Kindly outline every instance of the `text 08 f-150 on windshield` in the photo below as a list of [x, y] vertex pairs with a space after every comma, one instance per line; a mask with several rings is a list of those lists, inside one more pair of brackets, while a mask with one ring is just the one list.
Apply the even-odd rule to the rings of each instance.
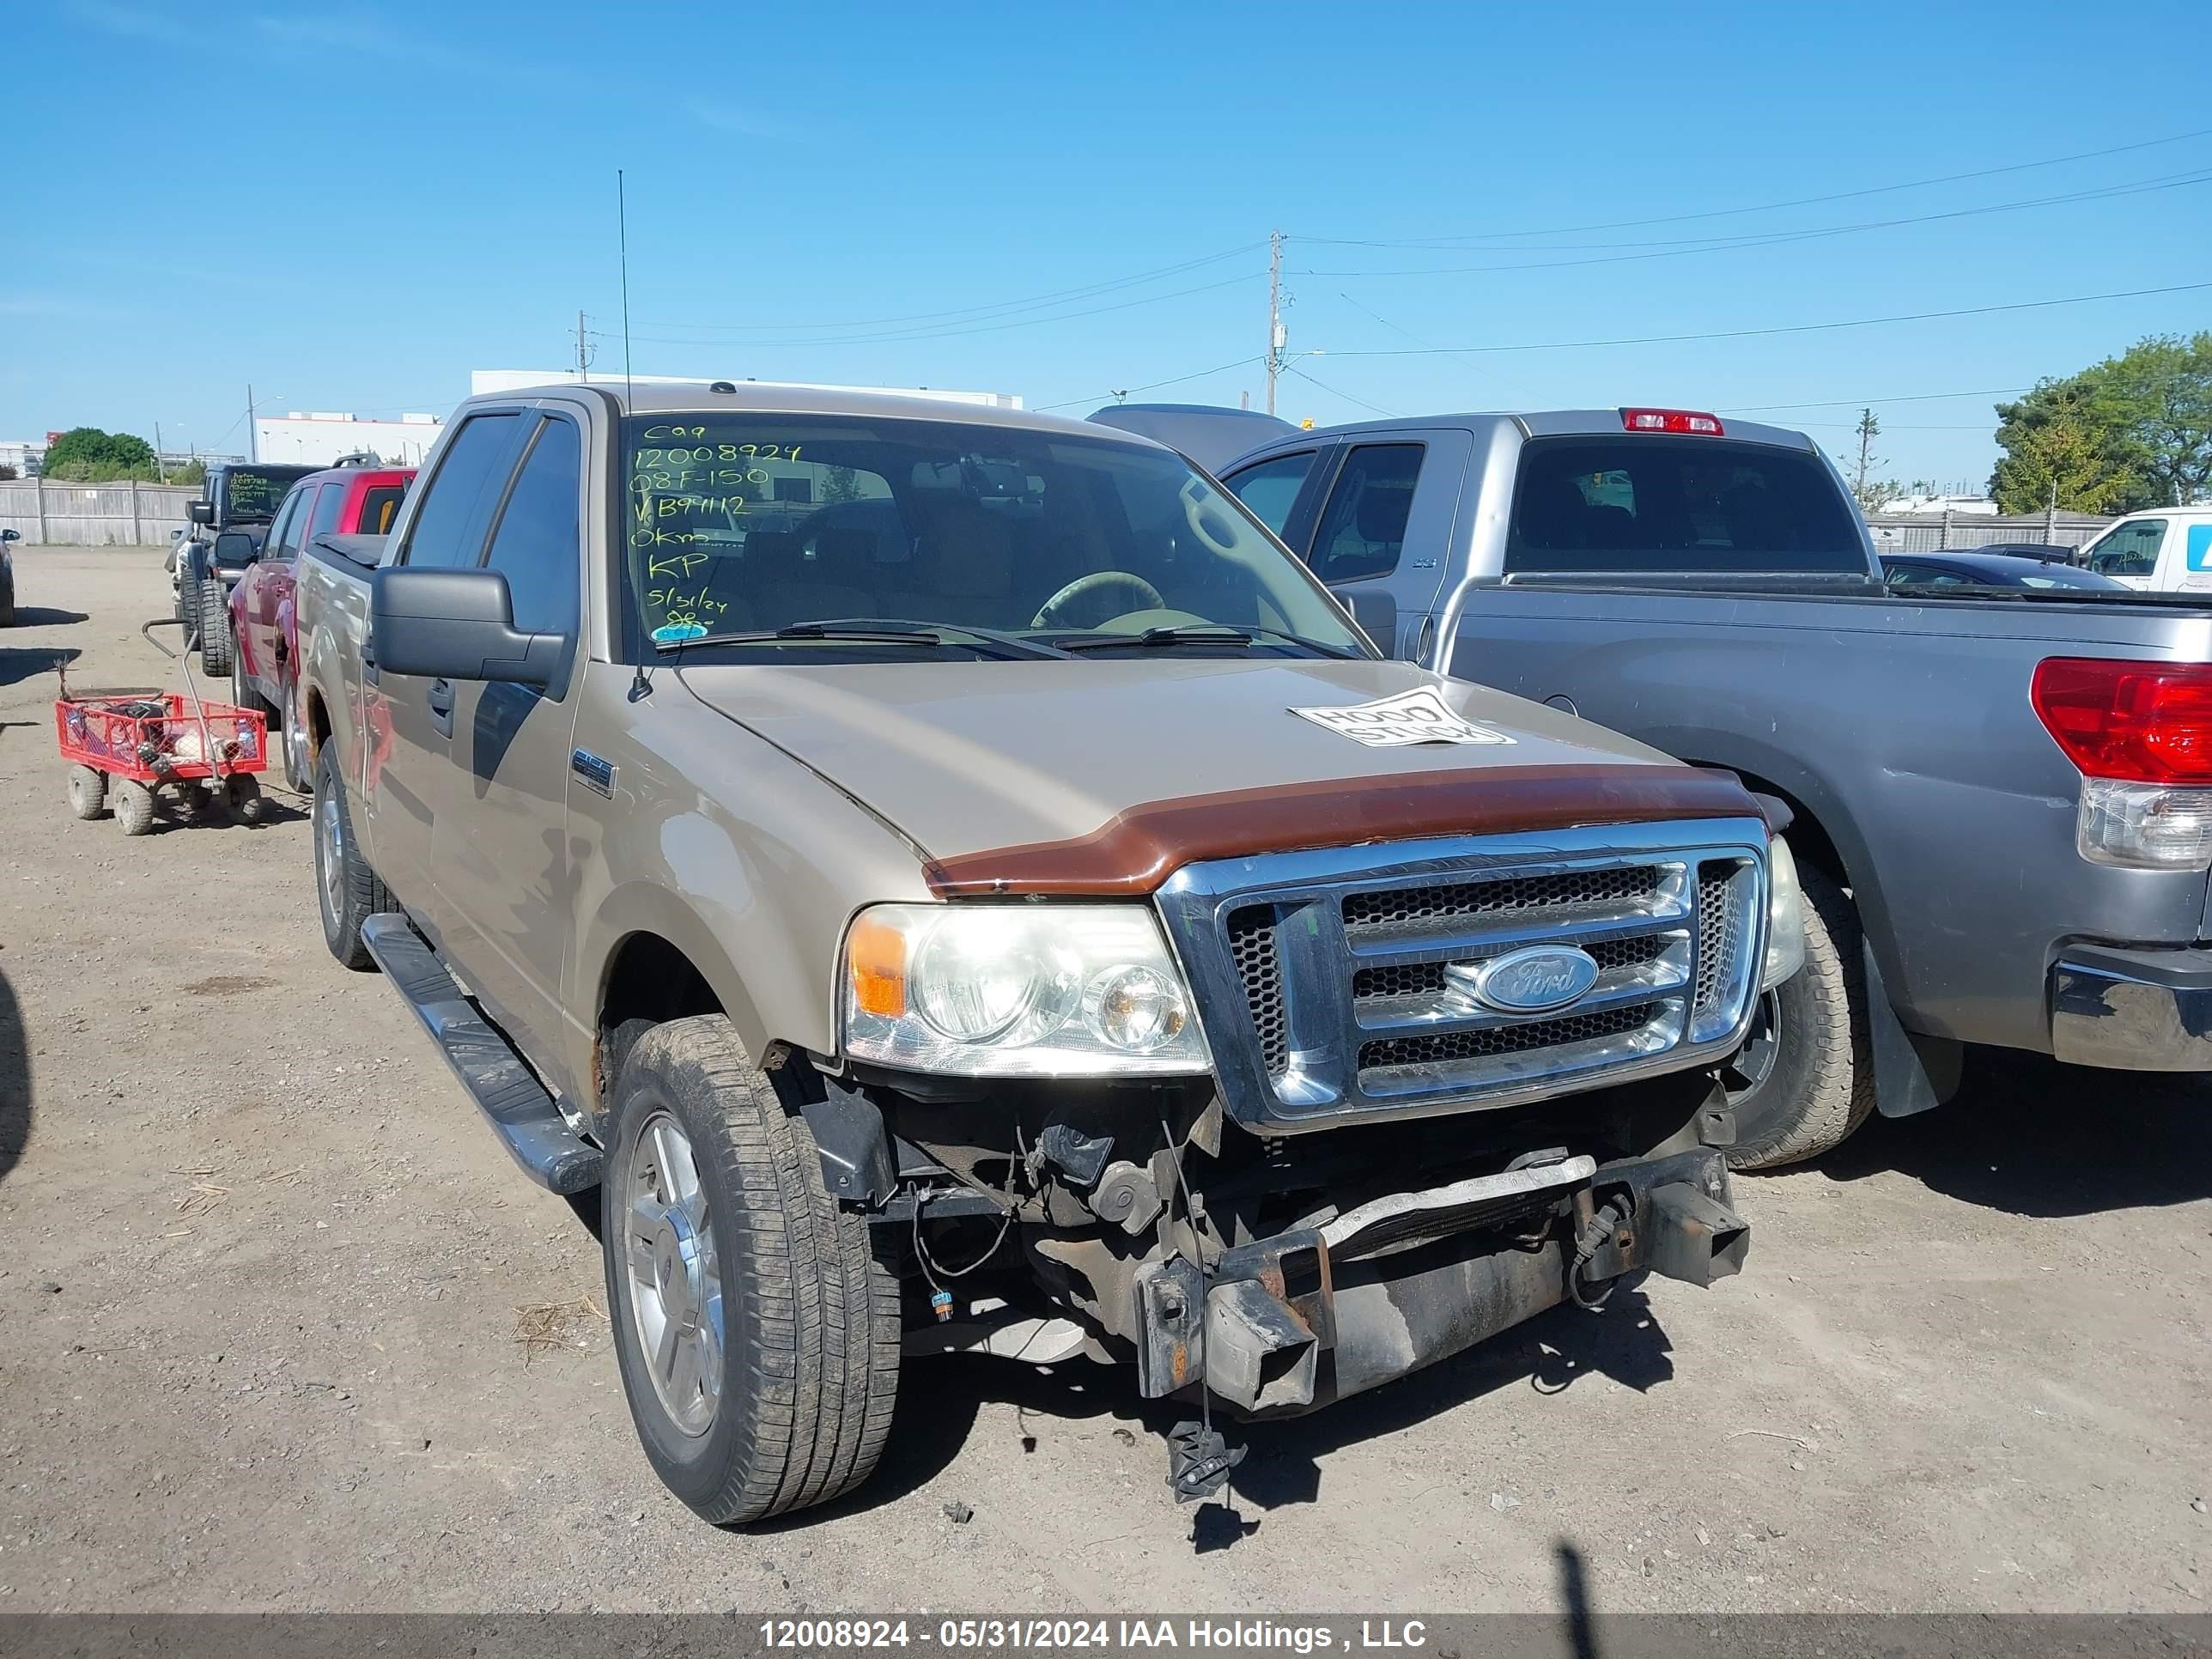
[[1170, 1458], [1178, 1497], [1218, 1490], [1239, 1455], [1211, 1419], [1302, 1412], [1402, 1375], [1568, 1297], [1596, 1305], [1621, 1278], [1650, 1270], [1700, 1285], [1737, 1269], [1748, 1237], [1730, 1204], [1721, 1070], [1741, 1045], [1759, 998], [1802, 959], [1795, 866], [1742, 786], [1544, 708], [1383, 659], [1335, 601], [1237, 501], [1164, 447], [1073, 422], [921, 401], [717, 385], [712, 389], [560, 388], [471, 401], [451, 422], [372, 570], [352, 540], [309, 549], [297, 599], [322, 924], [341, 960], [383, 966], [524, 1168], [556, 1191], [599, 1189], [614, 1346], [641, 1440], [660, 1476], [704, 1516], [741, 1521], [822, 1501], [865, 1479], [887, 1435], [902, 1356], [956, 1351], [1128, 1365], [1140, 1394], [1191, 1402]]

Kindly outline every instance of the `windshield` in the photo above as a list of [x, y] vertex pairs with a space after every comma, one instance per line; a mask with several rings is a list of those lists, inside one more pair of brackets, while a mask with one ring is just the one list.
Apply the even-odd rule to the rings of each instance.
[[272, 519], [277, 507], [292, 483], [314, 469], [304, 467], [262, 469], [251, 466], [232, 466], [219, 472], [218, 519], [223, 522]]
[[[944, 648], [991, 654], [959, 629], [983, 629], [1093, 648], [1370, 655], [1370, 648], [1316, 582], [1236, 501], [1170, 452], [1056, 434], [924, 420], [697, 414], [633, 417], [625, 422], [624, 487], [629, 506], [627, 576], [635, 637], [662, 646], [736, 633], [769, 633], [801, 623], [868, 618], [942, 626]], [[883, 655], [819, 632], [794, 639], [695, 647], [685, 653], [757, 659], [761, 652]]]

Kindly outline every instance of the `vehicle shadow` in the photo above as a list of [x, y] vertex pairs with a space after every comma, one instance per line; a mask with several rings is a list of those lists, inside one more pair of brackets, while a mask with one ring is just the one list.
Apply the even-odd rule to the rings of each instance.
[[15, 615], [15, 625], [19, 628], [67, 625], [82, 623], [89, 620], [88, 613], [46, 606], [17, 606]]
[[17, 998], [5, 974], [0, 972], [0, 1182], [4, 1182], [20, 1162], [28, 1143], [32, 1113], [31, 1057], [27, 1036]]
[[[1325, 1457], [1348, 1446], [1403, 1431], [1459, 1406], [1523, 1382], [1542, 1395], [1562, 1393], [1583, 1375], [1601, 1374], [1642, 1392], [1672, 1377], [1671, 1345], [1640, 1289], [1622, 1288], [1601, 1315], [1563, 1306], [1407, 1378], [1301, 1418], [1243, 1424], [1218, 1409], [1213, 1420], [1232, 1445], [1248, 1448], [1230, 1483], [1235, 1503], [1261, 1511], [1321, 1500]], [[1194, 1404], [1143, 1399], [1135, 1393], [1133, 1370], [1077, 1359], [1047, 1368], [975, 1355], [908, 1360], [902, 1371], [897, 1415], [882, 1461], [867, 1484], [841, 1501], [743, 1529], [770, 1533], [866, 1512], [923, 1488], [951, 1466], [975, 1436], [985, 1405], [1014, 1406], [1016, 1435], [1024, 1454], [1033, 1453], [1057, 1431], [1106, 1418], [1127, 1443], [1115, 1455], [1132, 1459], [1164, 1487], [1168, 1466], [1165, 1435], [1177, 1422], [1195, 1413]], [[1231, 1506], [1211, 1503], [1193, 1510], [1193, 1543], [1202, 1552], [1227, 1547], [1259, 1528]], [[1439, 1486], [1474, 1477], [1463, 1471], [1439, 1471]]]
[[2179, 1205], [2212, 1197], [2212, 1078], [2187, 1074], [2120, 1073], [2063, 1066], [2045, 1057], [2009, 1051], [1971, 1050], [1960, 1096], [1942, 1107], [1905, 1119], [1875, 1119], [1813, 1167], [1833, 1181], [1847, 1182], [1894, 1170], [1937, 1192], [1987, 1208], [2037, 1218], [2075, 1216], [2121, 1208]]
[[74, 647], [0, 647], [0, 687], [15, 685], [42, 674], [52, 675], [58, 663], [73, 662], [82, 653]]
[[250, 827], [241, 823], [223, 809], [211, 805], [204, 808], [183, 805], [172, 795], [163, 794], [155, 821], [154, 835], [235, 828], [266, 830], [277, 824], [306, 821], [309, 812], [301, 806], [291, 803], [292, 798], [265, 792], [261, 798], [261, 816], [258, 823]]

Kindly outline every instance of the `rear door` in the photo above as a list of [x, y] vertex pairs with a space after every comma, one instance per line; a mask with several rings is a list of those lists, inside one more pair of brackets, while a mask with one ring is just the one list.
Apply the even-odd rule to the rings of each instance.
[[[371, 852], [379, 874], [436, 944], [447, 923], [433, 865], [433, 834], [442, 797], [453, 792], [458, 688], [448, 680], [386, 672], [376, 663], [373, 620], [362, 648], [367, 754], [362, 793], [371, 822]], [[473, 567], [480, 562], [492, 516], [504, 495], [527, 424], [520, 410], [476, 410], [441, 443], [435, 468], [401, 528], [395, 563], [439, 568]]]
[[519, 463], [491, 516], [482, 563], [507, 576], [515, 625], [522, 631], [565, 633], [573, 642], [568, 672], [545, 690], [509, 682], [461, 683], [454, 687], [453, 744], [431, 839], [448, 951], [463, 965], [472, 987], [542, 1072], [561, 1078], [559, 994], [571, 913], [565, 811], [580, 670], [585, 495], [582, 432], [577, 419], [561, 410], [524, 416]]

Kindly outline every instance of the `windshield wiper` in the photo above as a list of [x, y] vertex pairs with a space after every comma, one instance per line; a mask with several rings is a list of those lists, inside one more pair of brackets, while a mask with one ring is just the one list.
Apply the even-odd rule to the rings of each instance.
[[1052, 645], [988, 629], [953, 623], [911, 622], [896, 618], [854, 618], [797, 622], [775, 629], [707, 634], [689, 638], [656, 642], [656, 650], [665, 654], [690, 647], [801, 641], [818, 641], [911, 644], [927, 647], [977, 641], [999, 647], [998, 657], [1064, 658], [1070, 653]]
[[1296, 635], [1254, 625], [1209, 624], [1152, 627], [1133, 634], [1093, 633], [1073, 638], [1060, 638], [1057, 642], [1069, 653], [1127, 647], [1142, 649], [1156, 649], [1186, 645], [1249, 646], [1261, 638], [1293, 644], [1322, 656], [1353, 660], [1356, 653]]

